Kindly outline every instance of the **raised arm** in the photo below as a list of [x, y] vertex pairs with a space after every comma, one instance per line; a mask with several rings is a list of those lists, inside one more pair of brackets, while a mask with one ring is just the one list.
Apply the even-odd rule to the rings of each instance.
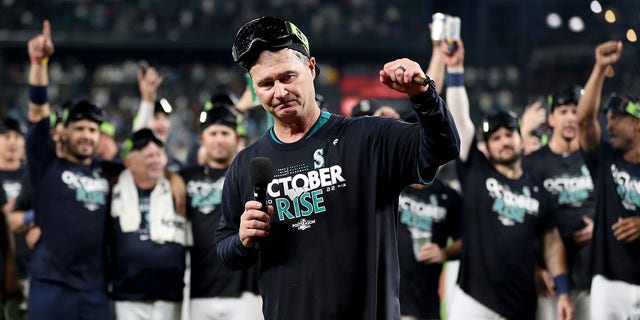
[[470, 116], [470, 105], [467, 92], [464, 83], [464, 54], [465, 54], [463, 42], [458, 40], [458, 50], [451, 52], [448, 51], [446, 43], [441, 44], [442, 55], [447, 68], [447, 83], [446, 98], [460, 136], [460, 158], [463, 162], [467, 160], [471, 146], [475, 141], [475, 128]]
[[596, 61], [590, 76], [584, 88], [584, 94], [581, 98], [578, 105], [579, 140], [581, 148], [586, 152], [590, 152], [594, 150], [600, 142], [601, 138], [601, 129], [597, 117], [598, 110], [601, 103], [601, 98], [604, 81], [607, 68], [617, 62], [620, 57], [622, 50], [622, 42], [618, 41], [608, 41], [597, 46], [595, 50], [595, 59]]
[[445, 79], [445, 65], [443, 53], [441, 47], [444, 42], [436, 40], [437, 41], [432, 41], [432, 52], [428, 68], [426, 73], [428, 74], [435, 83], [437, 88], [438, 94], [442, 93], [443, 84]]
[[418, 165], [420, 182], [427, 185], [434, 177], [439, 166], [459, 157], [460, 142], [455, 124], [445, 102], [437, 93], [433, 83], [426, 85], [418, 84], [413, 81], [414, 76], [425, 77], [419, 64], [408, 59], [404, 58], [387, 63], [379, 73], [381, 82], [390, 88], [408, 95], [412, 103], [412, 107], [416, 113], [420, 127]]
[[157, 93], [159, 86], [163, 83], [163, 78], [154, 67], [146, 68], [142, 66], [138, 68], [137, 73], [138, 84], [141, 97], [141, 102], [133, 124], [132, 132], [135, 132], [143, 128], [150, 128], [152, 119], [153, 119], [155, 102], [157, 98]]
[[29, 106], [28, 118], [30, 122], [37, 122], [49, 116], [50, 112], [50, 106], [48, 100], [47, 87], [49, 83], [48, 70], [48, 63], [49, 57], [54, 53], [54, 46], [51, 39], [51, 30], [49, 20], [43, 21], [43, 29], [41, 34], [31, 39], [28, 43], [28, 51], [31, 63], [30, 66], [28, 82], [29, 100], [28, 104]]

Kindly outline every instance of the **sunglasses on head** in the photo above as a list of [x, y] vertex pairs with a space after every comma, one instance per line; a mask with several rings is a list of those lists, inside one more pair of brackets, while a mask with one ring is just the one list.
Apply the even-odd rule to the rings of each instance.
[[145, 148], [148, 144], [152, 142], [160, 147], [164, 146], [163, 145], [162, 141], [157, 137], [153, 131], [147, 128], [144, 128], [137, 131], [132, 135], [131, 140], [132, 145], [131, 150], [140, 150]]
[[307, 38], [293, 23], [274, 17], [266, 17], [253, 19], [240, 28], [236, 36], [232, 49], [232, 54], [234, 61], [246, 69], [249, 69], [259, 53], [263, 50], [268, 49], [276, 49], [288, 47], [295, 43], [299, 43], [303, 45], [307, 56], [309, 56], [309, 47]]

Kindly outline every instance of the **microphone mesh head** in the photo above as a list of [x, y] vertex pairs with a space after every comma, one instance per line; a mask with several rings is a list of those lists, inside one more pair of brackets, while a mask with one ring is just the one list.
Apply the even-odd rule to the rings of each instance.
[[265, 186], [269, 184], [273, 179], [273, 167], [271, 159], [266, 157], [256, 157], [251, 159], [249, 163], [249, 176], [251, 184], [255, 186]]

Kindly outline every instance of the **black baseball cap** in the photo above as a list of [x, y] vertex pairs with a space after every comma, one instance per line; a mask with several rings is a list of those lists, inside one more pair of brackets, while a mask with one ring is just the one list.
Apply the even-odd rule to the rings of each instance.
[[63, 114], [62, 117], [64, 125], [67, 126], [70, 122], [82, 120], [89, 120], [95, 122], [99, 125], [104, 121], [104, 116], [102, 110], [95, 105], [90, 102], [86, 100], [82, 100], [76, 103], [68, 103], [63, 110]]
[[557, 91], [552, 94], [548, 96], [547, 102], [552, 113], [557, 106], [571, 104], [575, 104], [577, 105], [583, 93], [583, 88], [577, 85], [573, 85], [565, 88], [561, 90]]
[[622, 115], [630, 115], [640, 119], [640, 100], [637, 96], [627, 95], [618, 96], [615, 93], [610, 96], [604, 108], [602, 108], [602, 112], [606, 112], [610, 110], [615, 114]]
[[24, 136], [26, 132], [26, 128], [16, 119], [11, 117], [6, 117], [1, 120], [0, 121], [0, 134], [6, 133], [6, 132], [10, 131], [14, 131]]
[[261, 52], [265, 50], [276, 51], [280, 50], [284, 48], [289, 48], [300, 52], [307, 57], [311, 58], [308, 39], [300, 29], [295, 26], [292, 22], [275, 17], [269, 16], [264, 16], [252, 20], [248, 22], [240, 28], [236, 35], [232, 48], [232, 54], [234, 61], [244, 68], [248, 70], [252, 67]]
[[237, 115], [233, 111], [234, 105], [230, 96], [226, 94], [215, 94], [212, 98], [204, 107], [200, 114], [199, 121], [201, 131], [211, 125], [216, 124], [226, 125], [236, 131], [238, 127]]
[[151, 129], [147, 128], [143, 128], [133, 133], [130, 139], [131, 143], [131, 150], [139, 150], [143, 149], [150, 143], [154, 143], [158, 146], [162, 148], [164, 144]]
[[376, 110], [383, 106], [378, 100], [372, 99], [361, 99], [351, 110], [351, 117], [370, 116], [374, 114]]
[[483, 138], [486, 142], [492, 134], [500, 128], [502, 127], [513, 130], [517, 130], [519, 133], [519, 126], [518, 119], [517, 115], [513, 112], [509, 111], [500, 111], [496, 113], [488, 116], [484, 120], [482, 124], [482, 132]]
[[167, 115], [170, 115], [173, 110], [173, 108], [169, 102], [165, 98], [161, 98], [163, 99], [156, 100], [154, 106], [154, 115], [158, 114], [159, 113], [163, 113]]

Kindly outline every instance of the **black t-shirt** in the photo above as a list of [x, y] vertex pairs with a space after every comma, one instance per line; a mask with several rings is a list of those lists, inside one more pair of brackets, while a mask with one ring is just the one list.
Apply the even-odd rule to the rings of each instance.
[[182, 245], [171, 242], [160, 244], [150, 240], [149, 217], [151, 190], [138, 189], [139, 210], [142, 216], [140, 227], [137, 231], [124, 233], [121, 228], [119, 218], [112, 219], [114, 231], [113, 254], [113, 284], [112, 295], [115, 300], [152, 300], [181, 301], [183, 297], [184, 282], [183, 278], [186, 267], [186, 250]]
[[233, 271], [223, 265], [216, 254], [215, 243], [215, 232], [219, 224], [221, 213], [220, 205], [221, 201], [226, 169], [215, 169], [200, 166], [183, 169], [181, 174], [185, 181], [187, 190], [187, 214], [192, 223], [193, 237], [194, 242], [190, 250], [190, 271], [191, 275], [190, 298], [229, 297], [238, 297], [244, 292], [258, 292], [257, 283], [257, 266], [247, 270]]
[[551, 195], [554, 209], [552, 214], [565, 246], [568, 267], [571, 271], [571, 282], [572, 288], [587, 290], [590, 288], [591, 278], [589, 271], [589, 258], [590, 244], [580, 247], [576, 245], [573, 239], [573, 232], [586, 227], [582, 217], [594, 218], [595, 209], [594, 188], [590, 173], [585, 163], [582, 153], [578, 151], [564, 154], [555, 154], [547, 145], [523, 159], [523, 169], [540, 182]]
[[[0, 179], [3, 190], [7, 196], [7, 199], [16, 199], [13, 210], [19, 210], [19, 197], [22, 193], [23, 185], [25, 185], [26, 166], [20, 166], [17, 170], [11, 171], [4, 171], [0, 170]], [[31, 252], [26, 243], [26, 232], [14, 234], [15, 255], [16, 263], [16, 269], [18, 278], [23, 279], [27, 277], [27, 266], [30, 258]]]
[[63, 283], [75, 289], [106, 289], [105, 270], [106, 246], [105, 237], [109, 189], [107, 178], [96, 160], [87, 165], [75, 163], [57, 157], [49, 142], [50, 120], [46, 118], [30, 126], [26, 139], [27, 165], [32, 191], [31, 195], [36, 224], [42, 229], [41, 236], [32, 254], [29, 269], [30, 278]]
[[409, 186], [400, 193], [399, 202], [398, 251], [400, 267], [400, 302], [402, 315], [412, 316], [424, 319], [435, 319], [440, 317], [440, 302], [438, 291], [442, 264], [427, 264], [417, 261], [414, 252], [414, 239], [429, 239], [433, 243], [445, 249], [449, 236], [456, 240], [459, 236], [459, 219], [462, 201], [458, 193], [443, 183], [440, 179], [436, 179], [432, 185], [424, 189], [419, 189]]
[[248, 163], [253, 157], [266, 156], [273, 161], [274, 180], [268, 186], [267, 203], [275, 208], [271, 221], [270, 235], [260, 241], [260, 290], [263, 297], [263, 312], [266, 319], [397, 319], [400, 315], [398, 296], [399, 274], [397, 247], [397, 202], [400, 191], [408, 184], [432, 179], [438, 165], [457, 157], [458, 141], [455, 125], [442, 100], [438, 99], [413, 103], [437, 103], [431, 110], [420, 113], [420, 125], [382, 117], [347, 118], [323, 112], [315, 125], [305, 137], [295, 143], [281, 143], [271, 130], [238, 154], [227, 172], [223, 194], [221, 223], [216, 235], [218, 255], [224, 263], [235, 268], [248, 267], [256, 262], [259, 251], [243, 247], [238, 237], [239, 221], [246, 202], [254, 199], [253, 189], [248, 176]]
[[460, 164], [463, 173], [461, 180], [463, 191], [462, 243], [461, 262], [458, 282], [462, 290], [479, 302], [504, 317], [511, 319], [533, 319], [535, 314], [536, 296], [533, 279], [534, 256], [533, 247], [538, 236], [551, 227], [549, 212], [551, 208], [550, 195], [525, 172], [519, 179], [510, 179], [496, 171], [494, 167], [474, 145], [471, 149], [468, 161]]
[[586, 162], [594, 180], [595, 187], [596, 209], [592, 242], [592, 256], [593, 275], [601, 275], [610, 280], [617, 280], [640, 286], [640, 240], [636, 240], [630, 243], [619, 241], [615, 238], [612, 228], [619, 218], [638, 217], [640, 213], [640, 165], [628, 162], [623, 159], [623, 153], [618, 150], [613, 150], [609, 143], [602, 142], [593, 153], [584, 153]]

